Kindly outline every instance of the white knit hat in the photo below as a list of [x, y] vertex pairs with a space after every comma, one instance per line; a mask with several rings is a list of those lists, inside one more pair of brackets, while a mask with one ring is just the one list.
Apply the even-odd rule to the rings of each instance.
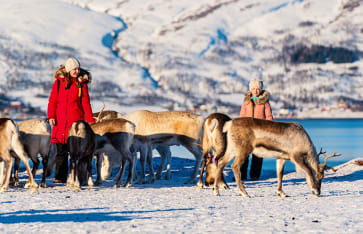
[[80, 67], [80, 64], [77, 59], [73, 58], [68, 58], [66, 62], [65, 67], [66, 72], [69, 72], [74, 69]]
[[262, 91], [263, 87], [263, 82], [260, 80], [255, 79], [251, 79], [249, 83], [249, 90], [253, 90], [251, 89], [256, 87], [260, 88]]

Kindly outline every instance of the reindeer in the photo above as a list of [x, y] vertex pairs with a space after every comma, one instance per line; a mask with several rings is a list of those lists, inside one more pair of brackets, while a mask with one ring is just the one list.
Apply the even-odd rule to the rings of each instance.
[[[92, 160], [96, 145], [96, 136], [87, 122], [81, 120], [73, 123], [69, 129], [68, 134], [67, 143], [67, 147], [70, 154], [70, 172], [69, 176], [67, 180], [67, 187], [75, 187], [76, 190], [80, 190], [82, 183], [84, 179], [85, 175], [88, 174], [88, 186], [91, 187], [93, 186], [92, 177]], [[86, 168], [89, 171], [86, 173]]]
[[[216, 157], [220, 158], [224, 154], [226, 146], [226, 134], [222, 132], [224, 124], [232, 118], [224, 114], [220, 113], [213, 113], [207, 117], [204, 121], [203, 126], [203, 138], [202, 143], [203, 153], [203, 157], [199, 179], [197, 186], [199, 188], [203, 188], [203, 176], [205, 166], [206, 168], [206, 173], [205, 186], [209, 186], [214, 184], [215, 174], [217, 167], [215, 161]], [[225, 188], [229, 188], [225, 181], [222, 173], [222, 182], [220, 186], [222, 186]]]
[[[96, 164], [98, 168], [98, 175], [97, 176], [98, 180], [98, 184], [100, 184], [102, 180], [106, 180], [110, 175], [111, 177], [112, 169], [116, 167], [122, 167], [125, 165], [126, 161], [124, 157], [110, 145], [106, 145], [101, 155], [96, 155], [97, 159]], [[159, 152], [163, 162], [167, 157], [169, 158], [171, 157], [170, 146], [157, 146], [155, 149]], [[159, 166], [158, 172], [156, 174], [156, 179], [160, 179], [162, 168], [160, 165], [164, 165], [162, 161]], [[170, 177], [170, 168], [168, 165], [167, 169], [167, 173], [165, 174], [165, 178], [167, 181]], [[132, 145], [131, 147], [131, 152], [136, 153]], [[134, 170], [134, 179], [136, 179], [136, 173]], [[136, 159], [136, 155], [134, 155], [135, 161]], [[99, 174], [100, 171], [100, 176]]]
[[122, 115], [118, 112], [111, 110], [109, 110], [103, 111], [103, 109], [99, 112], [93, 113], [93, 117], [97, 120], [95, 121], [98, 122], [108, 119], [122, 118]]
[[319, 196], [321, 191], [321, 184], [326, 166], [327, 159], [331, 157], [341, 156], [335, 153], [330, 156], [326, 156], [324, 163], [319, 165], [319, 156], [322, 152], [318, 154], [310, 138], [302, 126], [297, 123], [287, 123], [265, 120], [249, 118], [237, 118], [230, 121], [226, 122], [222, 131], [227, 133], [227, 147], [224, 155], [216, 158], [217, 164], [217, 170], [214, 185], [214, 194], [219, 195], [219, 187], [224, 167], [234, 158], [232, 168], [241, 196], [245, 197], [249, 197], [241, 181], [240, 167], [247, 158], [250, 152], [260, 157], [277, 157], [277, 169], [278, 183], [277, 194], [281, 197], [287, 197], [282, 188], [283, 169], [286, 160], [291, 160], [299, 170], [304, 171], [307, 183], [311, 190], [312, 194]]
[[16, 124], [11, 119], [5, 118], [0, 118], [0, 158], [6, 162], [6, 167], [5, 176], [2, 181], [0, 181], [1, 186], [0, 191], [4, 192], [8, 190], [13, 162], [13, 157], [19, 157], [23, 162], [29, 175], [29, 183], [32, 193], [37, 192], [37, 184], [35, 183], [33, 175], [32, 175], [28, 160], [28, 157], [24, 150], [23, 146], [20, 140], [19, 133]]
[[134, 175], [134, 169], [135, 159], [134, 155], [130, 152], [130, 148], [132, 144], [134, 139], [135, 129], [135, 125], [131, 122], [125, 119], [121, 118], [115, 119], [109, 119], [90, 125], [93, 131], [96, 135], [96, 149], [94, 153], [97, 157], [96, 166], [97, 164], [97, 177], [96, 184], [101, 184], [101, 154], [110, 150], [110, 148], [117, 151], [123, 158], [123, 164], [120, 168], [116, 182], [117, 187], [121, 185], [122, 181], [122, 176], [125, 169], [125, 161], [129, 162], [129, 174], [126, 182], [124, 186], [129, 188], [132, 184], [132, 182]]
[[153, 112], [145, 110], [141, 110], [122, 116], [126, 119], [132, 122], [136, 125], [135, 134], [135, 138], [133, 146], [136, 151], [140, 151], [141, 174], [138, 183], [144, 183], [145, 177], [145, 158], [147, 158], [150, 174], [149, 183], [152, 183], [155, 179], [152, 164], [152, 148], [155, 147], [161, 152], [162, 160], [159, 166], [157, 176], [158, 178], [164, 166], [165, 158], [168, 162], [167, 171], [167, 175], [169, 174], [171, 153], [170, 152], [169, 146], [174, 145], [182, 145], [193, 154], [196, 160], [194, 169], [192, 174], [186, 183], [196, 183], [196, 177], [202, 156], [198, 145], [196, 144], [201, 131], [202, 121], [202, 117], [190, 112], [175, 111], [157, 112]]
[[[44, 120], [36, 118], [37, 119], [33, 119], [22, 121], [17, 123], [19, 128], [20, 138], [22, 143], [24, 147], [25, 152], [29, 155], [33, 163], [32, 175], [35, 177], [37, 169], [38, 169], [40, 162], [38, 158], [38, 153], [42, 158], [43, 170], [43, 174], [41, 182], [40, 187], [46, 188], [46, 177], [49, 154], [49, 151], [51, 135], [51, 129], [49, 124]], [[20, 162], [20, 158], [15, 158], [14, 171], [14, 185], [16, 186], [19, 184], [18, 173]], [[29, 186], [30, 180], [25, 184], [25, 188]]]
[[[170, 145], [183, 145], [196, 157], [196, 166], [190, 178], [186, 183], [195, 183], [195, 179], [201, 159], [200, 151], [195, 143], [197, 142], [201, 127], [201, 117], [189, 112], [174, 111], [168, 112], [153, 112], [142, 110], [123, 116], [123, 118], [127, 119], [136, 125], [136, 134], [132, 148], [136, 158], [136, 152], [140, 152], [141, 175], [137, 183], [145, 183], [145, 159], [147, 159], [150, 171], [150, 175], [148, 183], [153, 183], [155, 178], [152, 166], [152, 149], [156, 149], [160, 153], [161, 161], [156, 174], [156, 179], [160, 179], [162, 171], [164, 167], [165, 161], [167, 161], [167, 167], [165, 179], [170, 179], [170, 166], [171, 156]], [[102, 179], [108, 178], [113, 167], [121, 164], [119, 155], [110, 152], [102, 155], [106, 161], [102, 165]], [[94, 113], [94, 117], [99, 116], [101, 122], [107, 119], [120, 117], [119, 113], [115, 111], [105, 111], [101, 113]], [[101, 157], [97, 156], [97, 164], [101, 165]]]

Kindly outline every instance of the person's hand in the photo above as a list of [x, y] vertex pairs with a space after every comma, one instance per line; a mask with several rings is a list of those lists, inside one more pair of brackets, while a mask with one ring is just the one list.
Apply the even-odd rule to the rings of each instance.
[[49, 124], [53, 126], [55, 126], [55, 119], [49, 119]]

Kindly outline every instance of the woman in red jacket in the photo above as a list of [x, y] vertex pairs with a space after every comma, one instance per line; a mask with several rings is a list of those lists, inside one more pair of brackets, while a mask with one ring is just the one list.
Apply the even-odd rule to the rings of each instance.
[[[242, 105], [240, 113], [240, 117], [251, 117], [261, 119], [273, 120], [271, 108], [269, 102], [269, 93], [263, 89], [263, 84], [261, 80], [252, 79], [249, 84], [249, 89], [250, 91], [245, 94], [245, 98]], [[252, 154], [252, 160], [251, 164], [250, 173], [251, 180], [258, 180], [260, 176], [263, 160], [263, 159], [256, 156]], [[247, 179], [247, 170], [249, 162], [248, 157], [241, 167], [241, 177], [243, 180]]]
[[52, 131], [51, 142], [56, 143], [57, 147], [55, 178], [54, 183], [66, 183], [68, 172], [68, 166], [67, 137], [68, 131], [73, 122], [80, 120], [85, 120], [89, 123], [94, 123], [90, 101], [87, 84], [92, 80], [89, 72], [81, 68], [79, 62], [74, 58], [68, 58], [65, 65], [60, 66], [54, 74], [55, 81], [50, 94], [48, 106], [48, 117], [49, 123], [53, 126]]

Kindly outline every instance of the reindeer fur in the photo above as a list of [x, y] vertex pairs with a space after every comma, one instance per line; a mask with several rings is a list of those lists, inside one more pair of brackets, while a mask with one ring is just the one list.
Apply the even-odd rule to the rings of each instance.
[[37, 190], [37, 184], [35, 183], [33, 175], [32, 175], [28, 160], [28, 157], [24, 150], [22, 143], [21, 144], [19, 133], [15, 122], [10, 119], [6, 118], [0, 118], [0, 158], [6, 163], [6, 167], [5, 176], [2, 181], [0, 181], [1, 186], [0, 191], [4, 192], [8, 190], [13, 162], [13, 157], [19, 157], [23, 162], [29, 175], [29, 183], [32, 193], [35, 193]]
[[227, 133], [227, 146], [226, 151], [223, 157], [217, 158], [218, 164], [217, 173], [214, 185], [214, 191], [215, 195], [219, 195], [219, 186], [224, 167], [234, 158], [235, 159], [232, 165], [233, 172], [239, 189], [242, 196], [249, 197], [241, 181], [240, 167], [248, 157], [248, 155], [252, 153], [260, 157], [277, 157], [277, 162], [278, 188], [277, 191], [278, 195], [282, 197], [286, 196], [282, 189], [282, 185], [283, 167], [286, 160], [290, 160], [305, 173], [307, 182], [313, 195], [319, 196], [321, 189], [321, 182], [324, 176], [324, 172], [323, 168], [319, 166], [319, 159], [314, 146], [310, 138], [302, 126], [296, 123], [287, 123], [265, 120], [249, 118], [238, 118], [227, 122], [224, 126], [222, 131]]
[[[204, 121], [203, 126], [203, 141], [202, 139], [203, 157], [199, 180], [197, 184], [197, 188], [203, 188], [203, 176], [205, 166], [206, 168], [206, 173], [205, 186], [209, 186], [214, 184], [215, 177], [215, 173], [217, 168], [213, 161], [213, 157], [216, 158], [220, 158], [224, 154], [226, 147], [226, 133], [222, 132], [224, 124], [232, 118], [224, 114], [220, 113], [213, 113], [207, 117]], [[220, 185], [222, 187], [229, 188], [225, 181], [222, 173], [222, 181]]]

